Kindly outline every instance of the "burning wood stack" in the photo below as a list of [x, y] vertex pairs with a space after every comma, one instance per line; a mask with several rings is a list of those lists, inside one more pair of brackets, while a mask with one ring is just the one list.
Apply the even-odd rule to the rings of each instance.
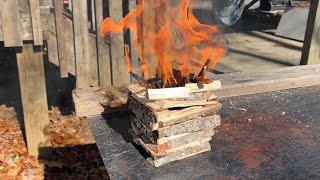
[[205, 78], [205, 74], [208, 69], [213, 69], [216, 64], [227, 52], [223, 38], [216, 26], [201, 24], [194, 15], [192, 9], [194, 5], [190, 0], [167, 0], [149, 1], [139, 0], [139, 5], [117, 24], [109, 17], [104, 20], [101, 30], [101, 35], [107, 37], [111, 34], [121, 32], [125, 29], [130, 29], [133, 35], [132, 41], [135, 49], [139, 55], [139, 66], [144, 75], [135, 74], [128, 48], [125, 49], [125, 55], [128, 66], [128, 70], [132, 77], [140, 83], [129, 85], [129, 89], [131, 93], [129, 97], [130, 101], [129, 106], [132, 112], [132, 134], [136, 143], [140, 145], [150, 154], [152, 163], [157, 166], [173, 161], [181, 159], [210, 150], [209, 142], [214, 134], [214, 128], [220, 125], [220, 117], [217, 112], [221, 106], [213, 92], [222, 86], [220, 81], [212, 81]]
[[139, 84], [132, 84], [127, 88], [130, 90], [129, 101], [129, 107], [132, 112], [131, 121], [132, 129], [130, 133], [133, 135], [135, 143], [143, 147], [151, 157], [149, 160], [155, 167], [157, 167], [169, 162], [178, 160], [211, 150], [211, 147], [209, 142], [214, 134], [214, 129], [222, 123], [217, 111], [222, 107], [214, 94], [214, 90], [219, 89], [221, 85], [220, 81], [212, 81], [208, 84], [194, 83], [189, 83], [182, 87], [152, 89], [148, 89], [144, 86]]

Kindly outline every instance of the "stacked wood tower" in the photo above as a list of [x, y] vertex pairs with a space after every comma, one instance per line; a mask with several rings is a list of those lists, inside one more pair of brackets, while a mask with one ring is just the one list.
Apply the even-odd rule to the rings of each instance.
[[129, 97], [129, 107], [132, 113], [131, 120], [131, 124], [132, 128], [130, 132], [133, 136], [135, 143], [143, 147], [150, 156], [147, 160], [157, 167], [170, 162], [178, 160], [211, 150], [210, 141], [215, 133], [214, 128], [221, 125], [221, 120], [218, 111], [221, 106], [213, 92], [222, 86], [219, 80], [209, 84], [186, 84], [186, 87], [176, 88], [152, 89], [146, 90], [146, 88], [138, 84], [131, 84], [128, 88], [130, 92]]

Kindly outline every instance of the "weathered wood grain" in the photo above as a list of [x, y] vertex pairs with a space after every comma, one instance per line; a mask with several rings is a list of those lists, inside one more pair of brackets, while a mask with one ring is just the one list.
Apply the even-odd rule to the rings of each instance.
[[104, 113], [108, 113], [117, 111], [122, 110], [127, 110], [126, 105], [128, 99], [128, 95], [125, 87], [116, 88], [118, 87], [108, 86], [110, 87], [100, 88], [99, 87], [85, 88], [83, 89], [79, 88], [73, 91], [72, 95], [75, 106], [76, 115], [79, 117], [85, 117], [93, 115], [96, 115]]
[[29, 0], [30, 9], [32, 25], [33, 35], [33, 39], [34, 45], [43, 45], [43, 30], [41, 22], [40, 11], [40, 7], [39, 0]]
[[[130, 77], [128, 73], [127, 65], [125, 60], [124, 47], [124, 37], [123, 32], [119, 32], [121, 33], [113, 34], [110, 37], [110, 42], [112, 65], [112, 83], [117, 86], [126, 84], [130, 82]], [[112, 17], [115, 23], [119, 23], [123, 17], [122, 2], [123, 1], [115, 0], [109, 0], [109, 11], [110, 17]]]
[[29, 154], [42, 158], [49, 158], [52, 151], [47, 148], [51, 146], [50, 138], [48, 130], [49, 120], [47, 98], [46, 92], [45, 77], [43, 59], [43, 55], [42, 51], [40, 47], [34, 48], [32, 44], [25, 44], [22, 49], [22, 52], [17, 52], [17, 61], [22, 101], [24, 120], [26, 132], [27, 144]]
[[75, 50], [76, 70], [76, 75], [77, 77], [76, 84], [78, 88], [89, 87], [92, 85], [91, 82], [92, 79], [90, 71], [91, 64], [90, 66], [89, 47], [88, 16], [88, 12], [87, 1], [73, 1], [73, 6], [72, 4], [73, 10], [73, 19], [74, 41]]
[[65, 24], [63, 12], [64, 12], [64, 8], [63, 1], [59, 0], [53, 0], [54, 8], [55, 20], [56, 32], [56, 36], [58, 44], [58, 53], [60, 69], [60, 74], [62, 78], [67, 78], [68, 76], [68, 64], [66, 52], [66, 48], [65, 29], [66, 25]]
[[22, 29], [20, 21], [20, 17], [19, 6], [19, 1], [17, 0], [4, 0], [0, 2], [1, 8], [1, 20], [3, 36], [4, 43], [5, 47], [18, 47], [23, 45]]
[[99, 71], [98, 69], [99, 75], [99, 83], [101, 87], [103, 87], [110, 86], [112, 82], [111, 77], [111, 73], [110, 50], [110, 46], [105, 43], [103, 38], [100, 34], [100, 31], [104, 17], [103, 16], [103, 0], [95, 0], [96, 16], [96, 30], [97, 50], [97, 55], [98, 65]]

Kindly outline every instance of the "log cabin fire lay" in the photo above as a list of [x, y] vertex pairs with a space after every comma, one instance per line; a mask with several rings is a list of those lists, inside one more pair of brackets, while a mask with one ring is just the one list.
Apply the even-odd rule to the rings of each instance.
[[131, 133], [135, 143], [143, 147], [150, 156], [147, 160], [157, 167], [169, 162], [178, 160], [211, 150], [210, 141], [214, 135], [214, 129], [222, 123], [217, 111], [222, 107], [213, 91], [221, 87], [221, 81], [206, 79], [206, 72], [214, 68], [216, 64], [227, 52], [225, 44], [217, 26], [201, 24], [193, 13], [193, 4], [188, 0], [163, 0], [145, 1], [141, 0], [138, 7], [116, 25], [112, 18], [105, 18], [101, 30], [101, 35], [107, 38], [109, 34], [120, 32], [127, 28], [133, 33], [133, 44], [140, 57], [139, 63], [142, 74], [138, 74], [132, 66], [129, 51], [125, 48], [125, 56], [128, 66], [128, 72], [138, 83], [129, 85], [129, 107], [131, 111]]

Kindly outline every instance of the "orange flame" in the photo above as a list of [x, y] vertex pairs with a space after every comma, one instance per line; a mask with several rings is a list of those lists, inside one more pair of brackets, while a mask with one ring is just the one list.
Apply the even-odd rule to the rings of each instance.
[[[192, 9], [192, 5], [189, 0], [163, 0], [147, 1], [141, 0], [139, 7], [131, 12], [122, 20], [116, 25], [112, 18], [106, 18], [103, 22], [101, 32], [102, 36], [123, 31], [123, 29], [130, 29], [134, 35], [133, 40], [133, 44], [139, 55], [142, 62], [140, 68], [143, 70], [145, 79], [149, 79], [157, 76], [163, 80], [164, 85], [168, 84], [171, 85], [177, 83], [173, 73], [172, 67], [175, 66], [180, 70], [182, 77], [189, 79], [190, 72], [197, 75], [208, 59], [212, 60], [209, 68], [214, 68], [216, 64], [227, 52], [227, 50], [222, 42], [222, 38], [217, 27], [215, 26], [201, 24], [194, 15]], [[131, 63], [126, 49], [126, 58], [128, 65], [128, 71], [132, 70]]]

